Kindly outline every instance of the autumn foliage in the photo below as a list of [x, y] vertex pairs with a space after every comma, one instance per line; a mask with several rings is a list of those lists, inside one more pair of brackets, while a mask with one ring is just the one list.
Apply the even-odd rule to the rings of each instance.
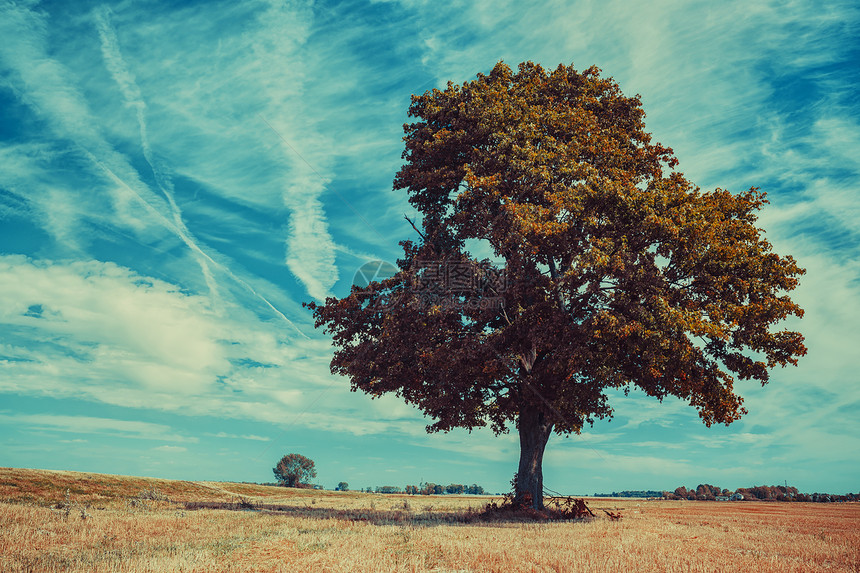
[[694, 489], [688, 489], [682, 485], [671, 492], [663, 492], [663, 498], [671, 500], [689, 500], [712, 501], [721, 497], [725, 498], [731, 496], [733, 500], [756, 501], [801, 502], [837, 502], [860, 501], [860, 493], [835, 494], [819, 493], [802, 493], [795, 487], [784, 485], [767, 486], [763, 485], [746, 488], [739, 488], [734, 491], [707, 484], [700, 484]]
[[[636, 388], [659, 400], [674, 395], [696, 408], [705, 424], [730, 423], [746, 412], [733, 386], [738, 379], [767, 383], [771, 367], [793, 364], [806, 352], [800, 333], [774, 328], [781, 320], [803, 312], [787, 295], [804, 272], [791, 256], [776, 255], [756, 224], [758, 212], [767, 202], [763, 191], [702, 191], [677, 171], [673, 153], [645, 133], [640, 98], [623, 96], [617, 84], [594, 67], [581, 72], [563, 65], [550, 72], [528, 61], [515, 72], [502, 63], [474, 80], [413, 96], [405, 131], [404, 164], [393, 182], [421, 215], [417, 240], [402, 242], [404, 253], [397, 276], [310, 307], [337, 347], [330, 369], [351, 379], [352, 388], [377, 396], [392, 392], [433, 418], [429, 431], [490, 426], [498, 433], [516, 425], [522, 443], [517, 496], [531, 496], [535, 508], [543, 507], [542, 456], [550, 433], [578, 433], [586, 423], [613, 416], [607, 390]], [[485, 249], [482, 259], [468, 249]]]

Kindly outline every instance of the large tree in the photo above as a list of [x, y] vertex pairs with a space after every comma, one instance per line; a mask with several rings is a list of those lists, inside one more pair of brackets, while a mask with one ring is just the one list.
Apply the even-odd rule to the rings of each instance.
[[[672, 150], [650, 140], [639, 97], [624, 97], [616, 83], [593, 66], [581, 73], [567, 65], [550, 72], [528, 61], [515, 73], [503, 63], [472, 81], [412, 97], [409, 115], [417, 120], [405, 125], [405, 162], [393, 183], [422, 215], [416, 240], [401, 242], [405, 253], [396, 276], [311, 307], [317, 325], [333, 335], [332, 372], [350, 377], [352, 388], [376, 397], [391, 392], [417, 407], [434, 420], [428, 432], [490, 425], [497, 434], [513, 423], [519, 432], [521, 451], [516, 483], [517, 500], [543, 508], [542, 458], [549, 435], [579, 433], [585, 424], [613, 415], [606, 392], [636, 387], [658, 400], [674, 395], [696, 408], [705, 424], [730, 423], [746, 412], [733, 386], [736, 379], [767, 383], [770, 368], [792, 364], [806, 351], [800, 333], [774, 328], [789, 315], [802, 316], [802, 310], [787, 295], [803, 272], [791, 256], [778, 256], [756, 226], [757, 213], [767, 201], [756, 188], [736, 194], [720, 189], [704, 193], [678, 172]], [[490, 257], [479, 260], [467, 250], [483, 249]]]

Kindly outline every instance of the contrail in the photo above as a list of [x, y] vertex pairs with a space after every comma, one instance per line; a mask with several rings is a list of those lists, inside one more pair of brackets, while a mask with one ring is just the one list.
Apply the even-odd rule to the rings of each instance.
[[[85, 148], [81, 147], [81, 151], [115, 183], [136, 196], [147, 210], [162, 222], [164, 226], [180, 236], [180, 231], [175, 228], [174, 224], [157, 209], [144, 199], [137, 191], [118, 175], [106, 164]], [[192, 242], [189, 246], [211, 263], [227, 274], [231, 278], [250, 292], [267, 306], [280, 318], [293, 327], [296, 332], [304, 338], [309, 339], [300, 329], [268, 300], [260, 294], [248, 283], [236, 275], [228, 268], [213, 259]]]
[[145, 112], [146, 106], [141, 93], [121, 54], [116, 33], [109, 20], [110, 10], [105, 5], [93, 11], [100, 38], [103, 57], [107, 68], [120, 90], [127, 104], [135, 108], [137, 117], [143, 154], [152, 171], [158, 186], [169, 205], [173, 220], [175, 232], [186, 245], [192, 250], [203, 274], [211, 295], [218, 301], [219, 297], [217, 283], [206, 261], [209, 257], [205, 255], [193, 239], [182, 218], [180, 209], [175, 201], [172, 181], [156, 167], [148, 137]]
[[280, 318], [292, 326], [301, 336], [308, 338], [304, 333], [266, 298], [260, 294], [248, 283], [236, 275], [226, 266], [216, 261], [202, 250], [185, 224], [180, 209], [175, 200], [174, 187], [171, 178], [159, 169], [149, 141], [145, 111], [146, 105], [133, 75], [129, 71], [121, 52], [115, 30], [109, 20], [110, 10], [106, 5], [94, 10], [94, 17], [101, 41], [102, 52], [106, 67], [119, 87], [124, 99], [128, 105], [135, 108], [138, 123], [143, 154], [153, 173], [155, 181], [168, 203], [172, 217], [172, 222], [150, 204], [112, 171], [90, 154], [92, 159], [116, 181], [127, 189], [133, 192], [151, 211], [164, 221], [166, 227], [173, 231], [193, 252], [212, 296], [220, 301], [217, 282], [210, 268], [210, 264], [222, 271], [260, 300]]

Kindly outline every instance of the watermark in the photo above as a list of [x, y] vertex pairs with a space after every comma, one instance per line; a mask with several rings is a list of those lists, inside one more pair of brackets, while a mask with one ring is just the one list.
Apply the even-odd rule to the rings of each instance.
[[[423, 310], [431, 309], [472, 311], [504, 308], [505, 303], [504, 294], [509, 285], [506, 271], [485, 263], [457, 261], [414, 260], [409, 271], [405, 272], [399, 296], [379, 296], [373, 304], [382, 309], [404, 304]], [[374, 282], [381, 282], [402, 272], [394, 265], [385, 261], [376, 260], [365, 263], [355, 273], [352, 284], [362, 289], [372, 287]]]
[[355, 271], [353, 281], [353, 285], [363, 288], [367, 288], [374, 281], [379, 282], [394, 277], [397, 273], [399, 269], [394, 265], [386, 261], [378, 260], [374, 260], [365, 263]]
[[465, 261], [447, 261], [417, 260], [413, 263], [414, 273], [414, 281], [413, 288], [415, 292], [435, 292], [471, 294], [477, 294], [491, 296], [502, 296], [508, 286], [506, 270], [498, 269], [486, 263], [476, 263]]
[[469, 261], [449, 261], [417, 260], [412, 263], [414, 271], [411, 277], [410, 289], [416, 295], [414, 299], [419, 308], [426, 309], [437, 307], [442, 310], [483, 310], [504, 308], [504, 293], [508, 286], [506, 271], [485, 263], [477, 263]]
[[442, 310], [477, 310], [500, 309], [504, 308], [504, 298], [500, 296], [488, 297], [453, 298], [446, 296], [435, 294], [425, 294], [411, 300], [410, 303], [414, 306], [421, 309], [428, 309], [436, 307]]

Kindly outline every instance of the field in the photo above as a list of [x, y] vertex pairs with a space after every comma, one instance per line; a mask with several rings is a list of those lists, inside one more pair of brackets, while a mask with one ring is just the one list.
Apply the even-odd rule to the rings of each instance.
[[415, 571], [419, 572], [488, 571], [676, 571], [777, 572], [860, 571], [860, 504], [789, 504], [745, 502], [700, 502], [593, 499], [588, 504], [593, 508], [620, 509], [624, 518], [614, 522], [598, 511], [596, 520], [573, 522], [478, 521], [474, 515], [490, 499], [470, 496], [409, 496], [299, 490], [233, 483], [189, 482], [69, 472], [0, 468], [0, 572], [216, 572]]

